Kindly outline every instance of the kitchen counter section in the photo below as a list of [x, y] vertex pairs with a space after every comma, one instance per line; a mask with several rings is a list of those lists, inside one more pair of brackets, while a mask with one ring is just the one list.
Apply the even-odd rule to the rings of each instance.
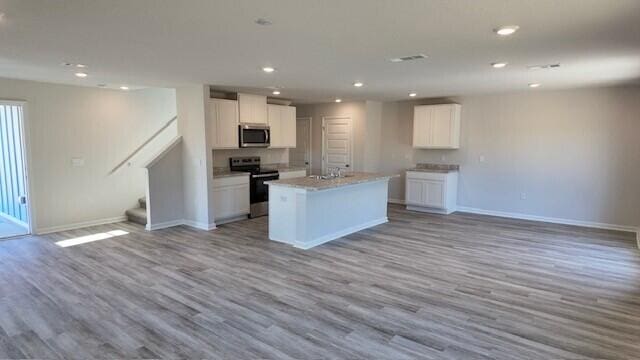
[[394, 176], [372, 173], [351, 173], [349, 177], [322, 180], [308, 177], [269, 181], [269, 240], [282, 242], [305, 250], [361, 230], [387, 222], [388, 182]]
[[278, 186], [302, 189], [309, 191], [318, 191], [364, 183], [378, 181], [387, 180], [400, 175], [388, 175], [376, 173], [356, 172], [350, 172], [344, 177], [328, 179], [317, 179], [314, 177], [305, 177], [281, 180], [278, 180], [266, 182], [269, 186]]
[[459, 172], [459, 165], [443, 164], [436, 164], [424, 163], [422, 164], [417, 164], [415, 168], [408, 169], [405, 171], [422, 172], [438, 173], [442, 173]]
[[260, 167], [263, 169], [273, 170], [277, 170], [280, 172], [305, 171], [307, 171], [305, 167], [296, 166], [292, 166], [287, 164], [267, 164]]

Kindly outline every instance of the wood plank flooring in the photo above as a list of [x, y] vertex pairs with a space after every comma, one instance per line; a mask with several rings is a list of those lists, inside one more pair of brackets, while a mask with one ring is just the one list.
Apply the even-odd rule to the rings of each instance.
[[[637, 359], [640, 355], [640, 257], [632, 234], [458, 213], [446, 216], [415, 213], [390, 205], [390, 222], [306, 251], [267, 240], [267, 217], [224, 225], [211, 233], [185, 227], [149, 232], [132, 223], [113, 224], [43, 236], [0, 241], [0, 358], [91, 358], [362, 359]], [[65, 248], [55, 246], [56, 241], [121, 229], [129, 234]]]

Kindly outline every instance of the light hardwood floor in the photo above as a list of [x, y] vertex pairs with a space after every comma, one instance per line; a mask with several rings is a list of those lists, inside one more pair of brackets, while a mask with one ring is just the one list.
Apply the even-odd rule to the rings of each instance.
[[[208, 232], [182, 227], [152, 232], [130, 222], [0, 242], [0, 358], [172, 358], [287, 359], [352, 358], [375, 359], [553, 359], [632, 359], [640, 357], [640, 257], [632, 234], [465, 214], [442, 216], [409, 212], [398, 206], [390, 206], [390, 222], [306, 251], [267, 241], [267, 217], [220, 226], [218, 230]], [[55, 246], [56, 241], [113, 230], [124, 230], [131, 234], [65, 248]]]

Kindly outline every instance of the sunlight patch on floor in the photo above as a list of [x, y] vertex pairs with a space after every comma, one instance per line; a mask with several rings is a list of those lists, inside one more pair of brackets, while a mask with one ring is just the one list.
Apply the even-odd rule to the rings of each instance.
[[121, 230], [115, 230], [113, 231], [105, 232], [69, 239], [56, 242], [55, 244], [61, 247], [68, 247], [87, 243], [106, 239], [110, 238], [129, 234], [128, 232]]

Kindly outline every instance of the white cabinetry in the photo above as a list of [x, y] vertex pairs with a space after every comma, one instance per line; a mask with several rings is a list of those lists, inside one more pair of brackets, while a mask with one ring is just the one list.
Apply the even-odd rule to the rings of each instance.
[[440, 173], [436, 173], [417, 171], [406, 171], [406, 187], [405, 198], [407, 209], [411, 210], [441, 213], [448, 214], [456, 210], [457, 196], [457, 192], [458, 172]]
[[289, 179], [294, 178], [305, 177], [307, 176], [306, 171], [307, 170], [297, 170], [293, 171], [281, 171], [279, 174], [279, 179]]
[[271, 148], [296, 148], [296, 107], [268, 104], [268, 123], [270, 127], [271, 140], [270, 145]]
[[239, 113], [239, 119], [240, 123], [256, 123], [267, 124], [268, 120], [267, 111], [267, 105], [266, 96], [247, 94], [242, 94], [238, 93]]
[[227, 177], [213, 178], [213, 185], [214, 217], [217, 225], [237, 220], [246, 218], [250, 211], [250, 193], [249, 172], [245, 175], [233, 176]]
[[413, 147], [417, 148], [434, 149], [459, 149], [460, 135], [460, 123], [461, 105], [457, 104], [441, 104], [437, 105], [423, 105], [414, 107], [413, 140]]
[[227, 149], [239, 147], [238, 136], [238, 126], [239, 122], [238, 111], [238, 101], [234, 100], [220, 99], [210, 99], [209, 104], [209, 125], [210, 137], [212, 140], [212, 149]]

